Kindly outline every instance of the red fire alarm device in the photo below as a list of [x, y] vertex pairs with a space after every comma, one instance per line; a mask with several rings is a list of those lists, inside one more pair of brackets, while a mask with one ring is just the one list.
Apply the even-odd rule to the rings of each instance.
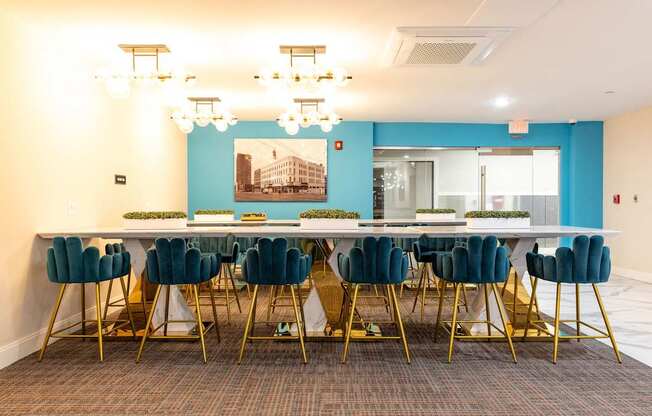
[[341, 140], [336, 140], [335, 143], [335, 150], [339, 150], [338, 151], [343, 149], [343, 141]]
[[616, 204], [620, 204], [620, 194], [614, 194], [613, 197], [613, 203]]

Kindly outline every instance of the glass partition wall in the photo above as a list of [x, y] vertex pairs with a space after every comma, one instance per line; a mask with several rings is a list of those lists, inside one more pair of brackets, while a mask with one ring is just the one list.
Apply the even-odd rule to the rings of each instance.
[[530, 212], [533, 225], [559, 225], [559, 148], [397, 148], [374, 148], [373, 192], [374, 218], [412, 218], [417, 208], [454, 208], [459, 218], [468, 210], [525, 210]]

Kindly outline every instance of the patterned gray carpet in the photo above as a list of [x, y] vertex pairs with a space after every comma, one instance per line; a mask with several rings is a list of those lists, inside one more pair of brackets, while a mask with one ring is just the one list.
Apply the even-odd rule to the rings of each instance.
[[[0, 414], [201, 414], [240, 415], [314, 414], [325, 415], [431, 415], [435, 414], [458, 415], [652, 415], [652, 369], [628, 357], [618, 366], [610, 348], [596, 341], [568, 342], [560, 344], [560, 358], [557, 366], [550, 363], [551, 343], [516, 343], [519, 364], [513, 364], [504, 343], [457, 343], [453, 363], [446, 363], [447, 344], [443, 338], [436, 345], [432, 340], [435, 307], [429, 307], [426, 324], [415, 322], [409, 314], [411, 293], [407, 293], [402, 305], [413, 359], [412, 365], [406, 364], [398, 342], [352, 343], [348, 364], [340, 364], [341, 343], [313, 342], [307, 344], [309, 364], [301, 365], [298, 346], [292, 343], [264, 342], [250, 345], [243, 365], [235, 365], [245, 315], [235, 313], [230, 325], [222, 325], [222, 342], [218, 344], [213, 332], [207, 337], [209, 362], [203, 365], [198, 343], [181, 342], [152, 342], [148, 344], [141, 363], [135, 365], [137, 342], [106, 342], [105, 363], [97, 362], [95, 342], [64, 340], [51, 345], [43, 362], [38, 364], [34, 354], [0, 371]], [[248, 302], [243, 295], [243, 311]]]

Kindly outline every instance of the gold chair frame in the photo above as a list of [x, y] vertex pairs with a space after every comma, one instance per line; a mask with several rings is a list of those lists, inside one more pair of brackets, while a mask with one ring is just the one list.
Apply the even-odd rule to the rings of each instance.
[[[103, 337], [108, 335], [129, 324], [135, 341], [136, 333], [131, 310], [127, 307], [128, 320], [119, 320], [121, 319], [109, 320], [103, 318], [103, 312], [100, 295], [100, 282], [95, 282], [96, 320], [86, 319], [85, 283], [66, 283], [60, 284], [60, 288], [55, 305], [51, 314], [46, 334], [38, 358], [39, 363], [42, 360], [46, 351], [50, 338], [97, 338], [98, 344], [99, 361], [103, 362], [104, 358], [103, 341]], [[53, 332], [53, 329], [63, 298], [67, 285], [81, 285], [81, 320], [72, 324], [66, 326]], [[97, 332], [93, 334], [86, 334], [86, 325], [89, 321], [97, 324]], [[123, 276], [119, 277], [125, 302], [128, 303], [128, 295]], [[81, 333], [62, 333], [73, 328], [81, 324]], [[105, 328], [105, 324], [114, 325], [110, 328]]]

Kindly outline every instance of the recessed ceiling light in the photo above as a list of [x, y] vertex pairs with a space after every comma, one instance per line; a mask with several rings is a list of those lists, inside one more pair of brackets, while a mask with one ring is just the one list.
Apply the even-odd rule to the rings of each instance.
[[498, 108], [502, 108], [506, 107], [510, 104], [512, 100], [509, 97], [505, 96], [497, 96], [493, 101], [493, 103], [494, 107]]
[[406, 159], [409, 159], [410, 156], [407, 154], [406, 153], [403, 157]]
[[605, 93], [603, 94], [615, 94], [615, 91], [613, 90], [608, 90], [603, 92]]

